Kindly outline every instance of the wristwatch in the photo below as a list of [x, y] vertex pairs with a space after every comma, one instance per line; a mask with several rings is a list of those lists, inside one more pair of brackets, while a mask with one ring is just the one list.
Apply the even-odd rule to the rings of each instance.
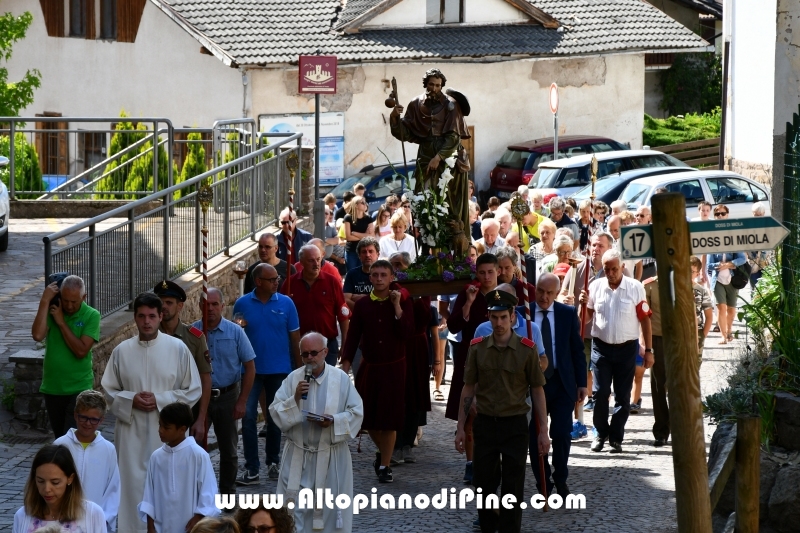
[[645, 353], [652, 353], [650, 354], [654, 353], [653, 349], [649, 348], [646, 348], [645, 351]]

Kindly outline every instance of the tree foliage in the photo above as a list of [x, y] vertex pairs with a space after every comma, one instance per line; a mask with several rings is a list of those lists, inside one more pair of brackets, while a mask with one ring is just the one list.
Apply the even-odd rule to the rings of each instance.
[[662, 92], [662, 101], [659, 107], [672, 115], [692, 113], [709, 113], [722, 104], [722, 68], [720, 56], [713, 52], [677, 54], [671, 68], [660, 73], [660, 84]]
[[[191, 133], [187, 136], [188, 144], [188, 153], [182, 168], [179, 180], [175, 183], [181, 183], [186, 181], [207, 171], [205, 149], [201, 141], [203, 136], [199, 133]], [[180, 196], [184, 196], [190, 193], [191, 189], [182, 189]]]
[[[28, 69], [20, 81], [8, 83], [8, 70], [4, 67], [0, 67], [0, 116], [18, 116], [19, 112], [33, 102], [34, 89], [39, 88], [41, 84], [41, 73], [36, 69]], [[7, 62], [11, 57], [14, 43], [24, 38], [27, 30], [33, 19], [31, 12], [26, 12], [17, 17], [10, 13], [0, 14], [0, 61]]]
[[[96, 191], [118, 191], [129, 190], [125, 187], [132, 169], [129, 163], [141, 150], [132, 150], [107, 164], [104, 170], [104, 174], [108, 174], [97, 183]], [[109, 151], [109, 158], [121, 152], [146, 136], [146, 127], [142, 124], [138, 124], [134, 129], [133, 122], [123, 120], [115, 126], [115, 132], [112, 136]], [[95, 199], [120, 199], [125, 197], [121, 194], [101, 194], [95, 194]], [[123, 109], [120, 114], [121, 119], [128, 118], [127, 114]]]
[[[19, 190], [42, 191], [46, 190], [46, 185], [43, 180], [38, 158], [35, 148], [29, 143], [23, 133], [16, 133], [15, 138], [15, 188]], [[8, 135], [0, 136], [0, 155], [10, 157], [10, 139]], [[10, 169], [6, 167], [0, 170], [0, 179], [8, 187], [10, 176]], [[39, 194], [27, 195], [16, 194], [16, 198], [24, 199], [37, 198]]]

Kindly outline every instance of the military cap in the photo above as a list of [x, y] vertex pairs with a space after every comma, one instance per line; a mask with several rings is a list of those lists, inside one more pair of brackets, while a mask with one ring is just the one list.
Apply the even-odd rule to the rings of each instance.
[[186, 293], [179, 285], [172, 281], [164, 280], [161, 282], [157, 283], [153, 292], [161, 298], [168, 297], [172, 297], [181, 302], [186, 302]]
[[518, 301], [515, 295], [512, 294], [503, 290], [494, 290], [487, 293], [485, 297], [487, 302], [487, 307], [488, 311], [492, 311], [513, 310], [516, 306]]

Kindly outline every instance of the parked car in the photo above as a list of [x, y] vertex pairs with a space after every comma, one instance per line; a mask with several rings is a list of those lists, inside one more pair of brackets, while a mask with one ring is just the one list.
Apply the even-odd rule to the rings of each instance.
[[[10, 203], [8, 191], [4, 183], [0, 180], [0, 252], [7, 250], [9, 238], [9, 231]], [[9, 164], [9, 159], [4, 156], [0, 156], [0, 168], [6, 168]]]
[[[554, 149], [553, 138], [549, 137], [524, 142], [508, 146], [505, 152], [497, 162], [495, 167], [490, 173], [490, 188], [487, 195], [507, 199], [517, 190], [520, 185], [527, 185], [542, 162], [552, 161]], [[628, 149], [625, 145], [609, 138], [593, 136], [564, 136], [559, 138], [559, 158], [568, 158], [578, 155]]]
[[732, 172], [716, 170], [706, 170], [640, 178], [631, 182], [623, 192], [620, 199], [628, 203], [629, 209], [634, 210], [641, 205], [650, 205], [655, 190], [662, 187], [671, 192], [682, 192], [686, 199], [686, 213], [689, 218], [698, 217], [697, 206], [699, 202], [705, 200], [713, 205], [724, 204], [729, 208], [729, 218], [746, 218], [752, 216], [752, 204], [760, 201], [765, 203], [767, 210], [766, 215], [770, 215], [770, 204], [768, 191], [764, 186], [753, 180]]
[[[603, 179], [597, 181], [595, 185], [595, 198], [609, 205], [618, 199], [623, 191], [629, 183], [636, 179], [651, 176], [669, 174], [679, 172], [687, 172], [687, 167], [660, 167], [646, 168], [623, 171], [617, 174], [605, 176]], [[592, 188], [591, 183], [569, 196], [580, 204], [581, 201], [591, 198]]]
[[[347, 191], [352, 191], [356, 183], [363, 183], [366, 188], [365, 195], [370, 213], [374, 212], [384, 203], [386, 198], [393, 194], [399, 197], [406, 192], [413, 191], [415, 182], [413, 174], [415, 167], [413, 163], [404, 167], [402, 162], [393, 162], [392, 164], [370, 165], [363, 167], [358, 173], [345, 179], [330, 192], [337, 197], [337, 207], [341, 207], [343, 194]], [[409, 179], [401, 180], [402, 176], [397, 173], [405, 173]]]
[[665, 167], [683, 167], [687, 169], [692, 168], [681, 161], [669, 155], [654, 150], [623, 150], [584, 155], [542, 163], [528, 184], [530, 189], [537, 189], [545, 196], [552, 193], [566, 197], [576, 192], [591, 182], [590, 165], [593, 157], [597, 157], [598, 163], [597, 179], [628, 170], [644, 168]]

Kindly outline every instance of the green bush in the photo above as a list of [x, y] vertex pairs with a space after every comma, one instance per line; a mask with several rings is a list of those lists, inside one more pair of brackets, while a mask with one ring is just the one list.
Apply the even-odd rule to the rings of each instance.
[[[151, 194], [154, 188], [153, 177], [153, 160], [152, 141], [147, 141], [142, 146], [140, 152], [142, 155], [135, 160], [131, 166], [124, 188], [125, 191], [136, 192], [146, 191]], [[158, 155], [158, 190], [160, 191], [168, 187], [170, 161], [165, 148], [163, 146], [159, 146], [157, 151]], [[125, 194], [124, 198], [134, 200], [144, 197], [136, 194]], [[176, 167], [173, 164], [173, 177], [178, 175]], [[173, 199], [178, 199], [178, 193], [173, 193]]]
[[[42, 178], [42, 174], [37, 154], [34, 147], [28, 142], [26, 136], [22, 133], [16, 133], [15, 138], [15, 190], [46, 191], [46, 185]], [[0, 136], [0, 155], [10, 157], [10, 136]], [[0, 169], [0, 179], [8, 188], [10, 180], [10, 167]], [[15, 195], [18, 199], [34, 199], [41, 195], [35, 194]]]
[[[108, 175], [100, 180], [96, 186], [96, 191], [117, 191], [130, 190], [126, 186], [133, 166], [125, 164], [142, 150], [133, 150], [106, 165], [103, 173]], [[112, 135], [109, 151], [109, 158], [142, 139], [146, 136], [146, 127], [142, 124], [138, 124], [135, 130], [132, 122], [123, 120], [117, 124], [115, 128], [116, 132]], [[94, 195], [94, 199], [120, 199], [125, 196], [121, 194], [101, 194]], [[120, 114], [120, 118], [128, 118], [124, 109]]]
[[[201, 141], [203, 136], [199, 133], [191, 133], [187, 136], [188, 144], [188, 153], [179, 177], [175, 184], [184, 182], [207, 171], [205, 155], [205, 149], [202, 142], [190, 142], [193, 141]], [[180, 191], [182, 197], [190, 193], [192, 189], [188, 188]]]
[[690, 113], [682, 117], [675, 116], [664, 119], [658, 119], [645, 114], [644, 119], [643, 144], [653, 148], [661, 146], [719, 137], [721, 128], [721, 109], [717, 107], [711, 111], [703, 114]]
[[722, 104], [722, 68], [720, 56], [713, 52], [676, 54], [672, 66], [660, 73], [660, 84], [662, 92], [662, 101], [659, 107], [672, 115], [692, 113], [708, 113]]

